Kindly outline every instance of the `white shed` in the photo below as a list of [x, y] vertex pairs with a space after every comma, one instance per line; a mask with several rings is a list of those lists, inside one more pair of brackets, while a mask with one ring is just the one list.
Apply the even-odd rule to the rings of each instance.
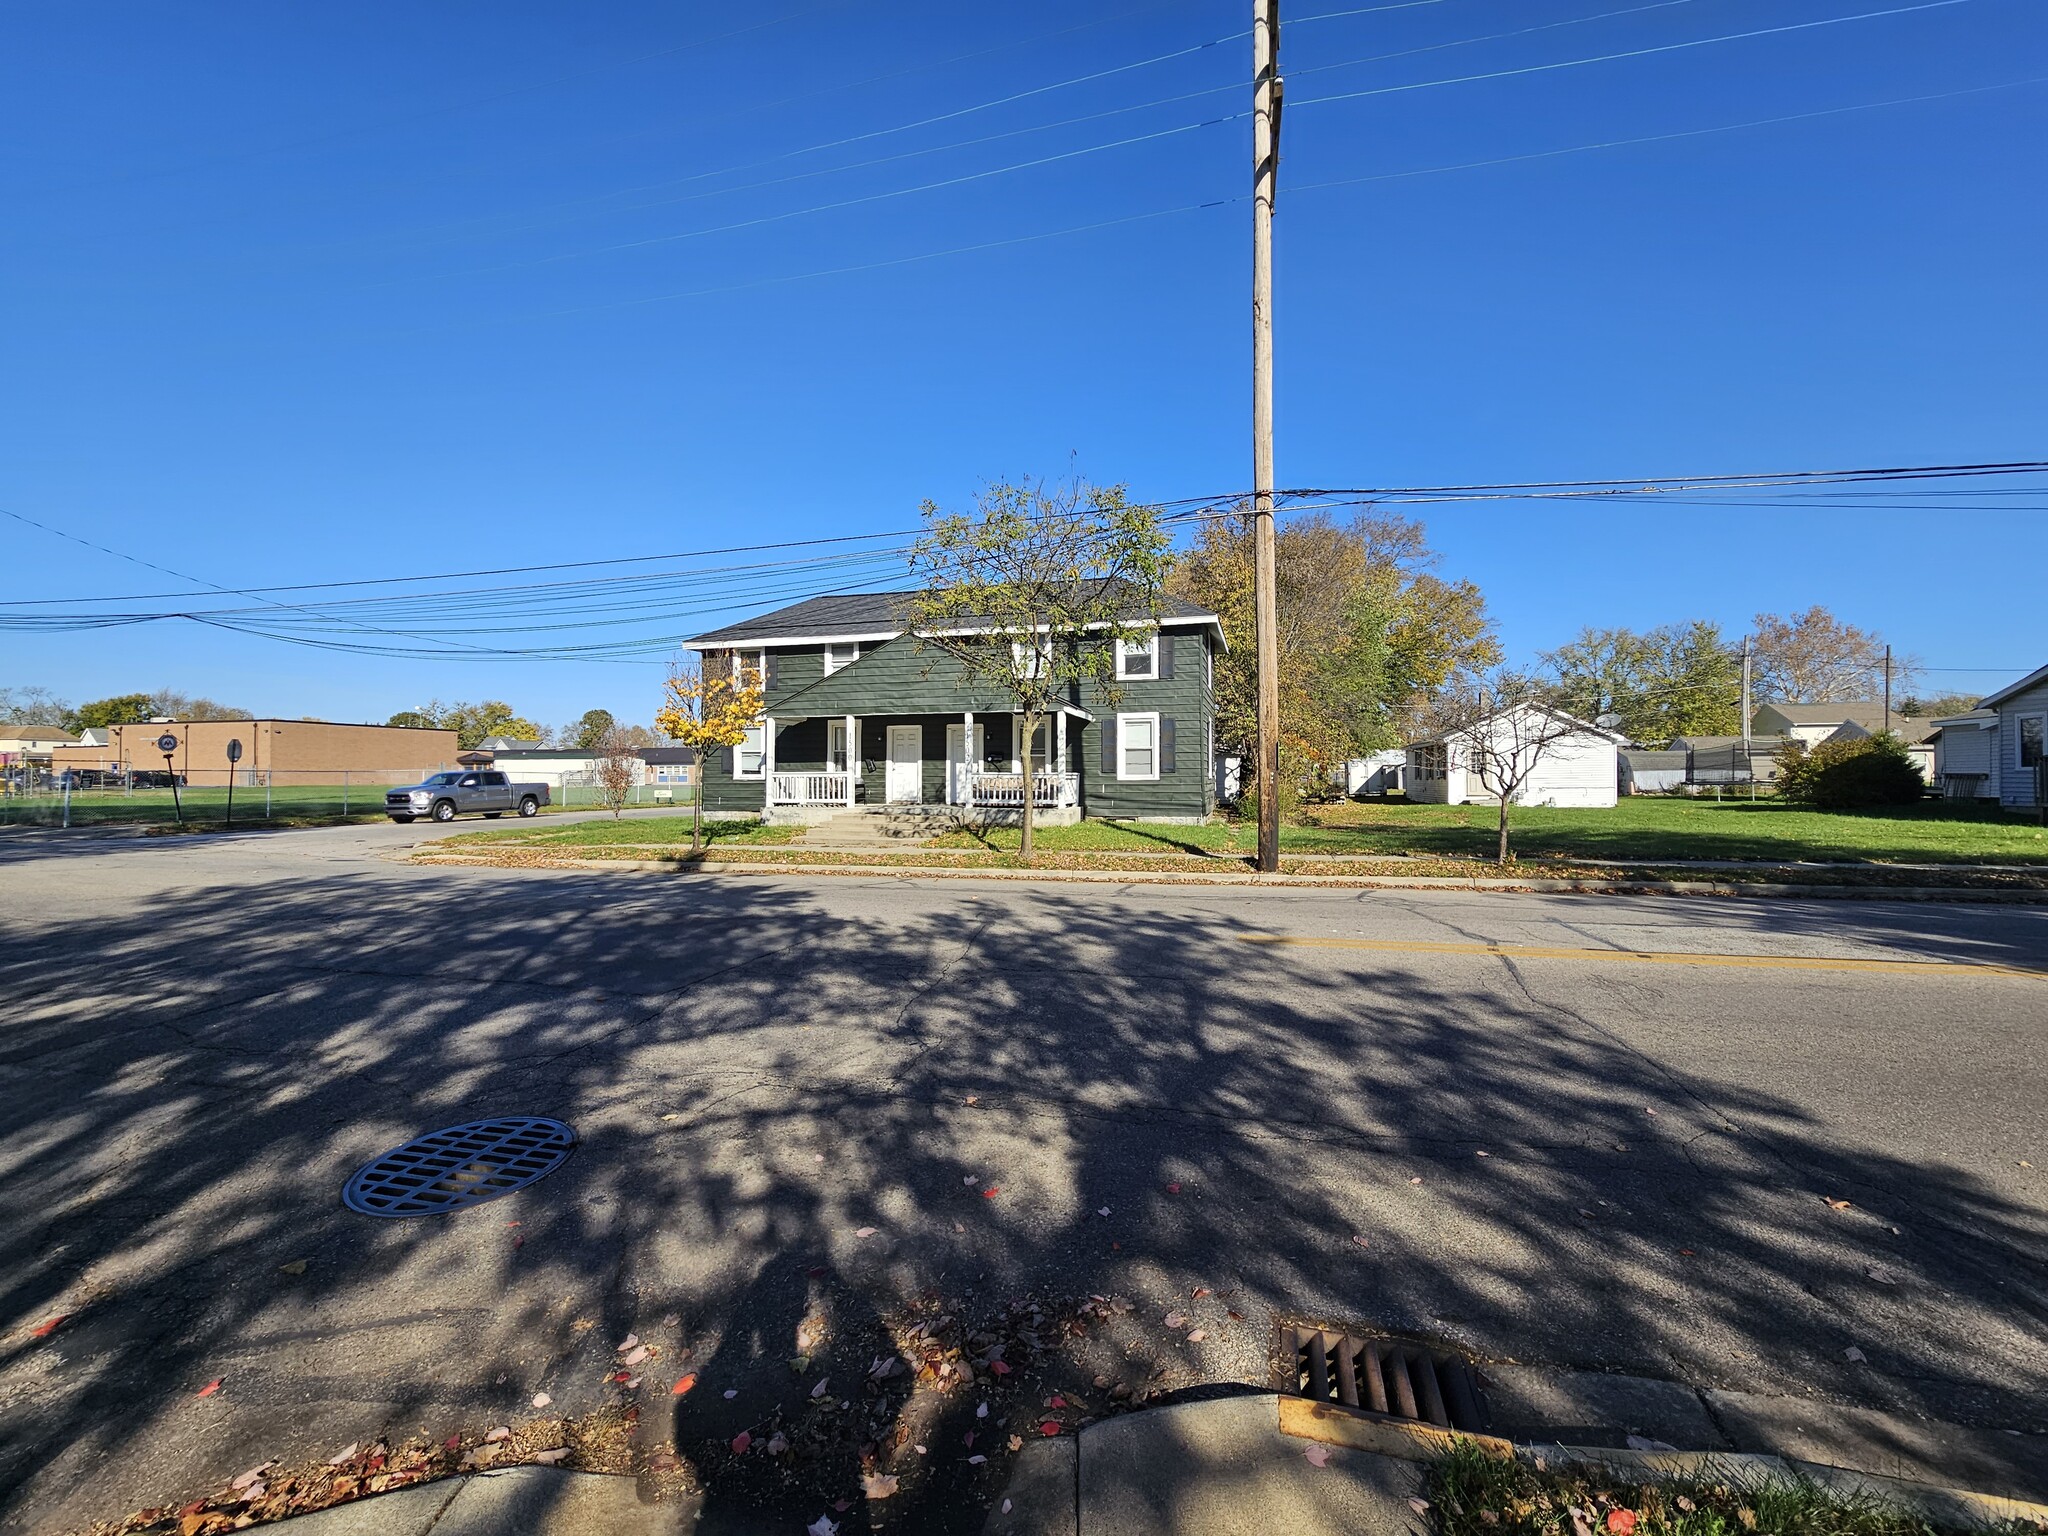
[[1934, 719], [1932, 782], [1951, 799], [1999, 799], [1998, 711], [1994, 709], [1979, 708], [1962, 714]]
[[1619, 734], [1537, 704], [1519, 703], [1471, 725], [1411, 744], [1407, 749], [1406, 786], [1409, 800], [1445, 804], [1496, 803], [1499, 796], [1486, 784], [1483, 763], [1488, 756], [1528, 767], [1514, 796], [1515, 803], [1528, 806], [1612, 808], [1617, 804]]
[[1345, 765], [1347, 795], [1384, 795], [1399, 791], [1402, 787], [1402, 776], [1408, 756], [1404, 748], [1376, 751], [1365, 757], [1348, 759]]

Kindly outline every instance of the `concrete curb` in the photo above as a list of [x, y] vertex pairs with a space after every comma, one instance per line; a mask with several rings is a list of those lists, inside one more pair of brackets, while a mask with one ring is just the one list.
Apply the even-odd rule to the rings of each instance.
[[674, 859], [553, 859], [543, 863], [505, 863], [471, 854], [414, 852], [405, 862], [508, 869], [759, 875], [805, 874], [874, 877], [1000, 880], [1057, 883], [1335, 888], [1435, 888], [1515, 892], [1640, 895], [1694, 895], [1832, 900], [1923, 901], [2030, 904], [2048, 903], [2048, 888], [2032, 890], [1929, 886], [1897, 887], [1823, 884], [1527, 878], [1191, 873], [1174, 871], [1034, 869], [940, 865], [768, 863]]

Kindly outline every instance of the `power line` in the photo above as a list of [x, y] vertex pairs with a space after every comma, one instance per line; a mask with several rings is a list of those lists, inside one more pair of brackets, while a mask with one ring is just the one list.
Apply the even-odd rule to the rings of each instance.
[[1323, 104], [1556, 71], [1588, 65], [1668, 53], [1727, 42], [1781, 34], [1960, 5], [1971, 0], [1920, 0], [1920, 3], [1838, 17], [1822, 19], [1569, 60], [1512, 68], [1464, 76], [1363, 89], [1317, 97], [1300, 98], [1294, 105]]

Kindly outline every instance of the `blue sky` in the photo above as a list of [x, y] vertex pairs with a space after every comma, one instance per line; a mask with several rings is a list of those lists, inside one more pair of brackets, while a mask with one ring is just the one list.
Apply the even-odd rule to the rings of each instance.
[[[1246, 3], [819, 3], [264, 7], [5, 4], [0, 27], [0, 507], [225, 587], [657, 553], [911, 527], [921, 498], [963, 503], [985, 477], [1080, 470], [1160, 499], [1224, 494], [1248, 483], [1248, 122]], [[2048, 11], [2035, 0], [1977, 0], [1651, 54], [1637, 51], [1891, 8], [1877, 0], [1432, 0], [1317, 21], [1346, 0], [1289, 0], [1282, 62], [1290, 83], [1277, 236], [1277, 457], [1282, 485], [1380, 486], [2046, 457]], [[1827, 605], [1941, 668], [1932, 685], [1988, 686], [2041, 663], [2048, 491], [1966, 511], [1870, 497], [1847, 508], [1457, 504], [1427, 514], [1447, 574], [1482, 584], [1511, 654], [1525, 659], [1580, 629]], [[661, 665], [365, 658], [174, 623], [3, 641], [0, 680], [81, 698], [165, 684], [279, 714], [375, 719], [427, 697], [497, 696], [548, 722], [600, 703], [629, 719], [652, 713]], [[189, 585], [14, 523], [0, 523], [7, 600], [176, 590]], [[1453, 171], [1438, 168], [1659, 135], [1688, 136]], [[1639, 56], [1444, 85], [1428, 83], [1623, 52]]]

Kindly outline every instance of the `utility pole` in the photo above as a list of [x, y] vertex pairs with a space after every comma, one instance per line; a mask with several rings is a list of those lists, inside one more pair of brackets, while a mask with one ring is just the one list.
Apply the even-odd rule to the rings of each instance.
[[1891, 698], [1892, 666], [1892, 648], [1888, 643], [1885, 648], [1884, 661], [1884, 732], [1890, 734], [1892, 713]]
[[1743, 640], [1741, 662], [1741, 733], [1745, 771], [1751, 787], [1751, 797], [1754, 798], [1754, 776], [1751, 731], [1752, 655], [1751, 636], [1745, 635]]
[[1279, 0], [1253, 0], [1254, 20], [1252, 29], [1255, 94], [1253, 121], [1254, 153], [1253, 380], [1255, 612], [1257, 679], [1258, 870], [1277, 872], [1279, 861], [1279, 708], [1275, 555], [1272, 363], [1272, 223], [1276, 182], [1282, 90], [1278, 75]]

